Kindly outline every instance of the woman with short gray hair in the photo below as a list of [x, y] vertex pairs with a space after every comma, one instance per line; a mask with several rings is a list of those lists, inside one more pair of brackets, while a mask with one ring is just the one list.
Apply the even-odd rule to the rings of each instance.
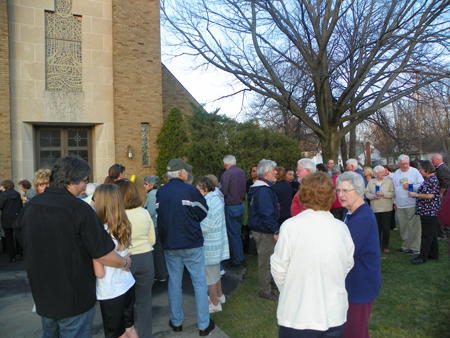
[[147, 194], [147, 198], [144, 207], [149, 213], [152, 219], [154, 225], [156, 241], [153, 247], [154, 251], [153, 253], [154, 257], [155, 281], [162, 282], [166, 281], [168, 274], [165, 262], [164, 254], [160, 239], [159, 238], [157, 224], [157, 216], [155, 204], [156, 204], [156, 196], [157, 190], [160, 186], [160, 182], [159, 177], [152, 175], [144, 177], [144, 189]]
[[378, 295], [381, 288], [380, 248], [379, 241], [377, 234], [377, 223], [372, 210], [364, 200], [365, 184], [361, 175], [353, 172], [345, 172], [337, 178], [336, 183], [337, 187], [336, 191], [342, 206], [347, 209], [344, 213], [344, 222], [348, 227], [355, 246], [354, 257], [354, 266], [347, 276], [346, 281], [346, 287], [348, 294], [349, 307], [347, 314], [347, 321], [344, 325], [344, 329], [343, 338], [366, 338], [370, 337], [368, 324], [374, 301]]
[[393, 199], [395, 194], [392, 180], [385, 177], [385, 168], [379, 165], [373, 169], [376, 178], [370, 180], [366, 188], [365, 196], [370, 202], [370, 206], [374, 212], [378, 227], [379, 238], [385, 253], [390, 252], [389, 247], [391, 220], [393, 209]]

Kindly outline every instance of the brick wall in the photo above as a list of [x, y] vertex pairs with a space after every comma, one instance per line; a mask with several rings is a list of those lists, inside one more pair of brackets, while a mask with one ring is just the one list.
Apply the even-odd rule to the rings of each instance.
[[[163, 122], [160, 35], [160, 16], [158, 0], [113, 0], [113, 58], [114, 102], [115, 156], [116, 163], [123, 164], [126, 168], [126, 176], [130, 177], [134, 173], [138, 178], [138, 188], [141, 187], [143, 176], [156, 173], [154, 162], [158, 152], [155, 141]], [[141, 137], [141, 123], [149, 123], [150, 133], [150, 169], [142, 166]], [[127, 157], [127, 145], [132, 145], [134, 156], [133, 160]]]
[[195, 99], [184, 87], [162, 63], [162, 84], [163, 106], [163, 110], [164, 118], [168, 115], [170, 111], [173, 107], [177, 107], [181, 112], [183, 114], [191, 115], [191, 107], [189, 103], [190, 102], [198, 105], [199, 104]]
[[10, 120], [10, 92], [9, 59], [9, 49], [7, 4], [8, 0], [0, 0], [0, 80], [0, 125], [2, 126], [0, 138], [0, 181], [4, 179], [12, 179], [11, 143]]

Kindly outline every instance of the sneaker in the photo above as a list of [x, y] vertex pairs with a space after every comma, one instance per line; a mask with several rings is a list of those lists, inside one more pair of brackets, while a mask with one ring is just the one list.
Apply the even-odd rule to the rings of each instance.
[[405, 253], [408, 255], [419, 255], [420, 253], [420, 251], [409, 250]]
[[[224, 304], [226, 301], [226, 297], [224, 293], [222, 296], [218, 297], [219, 302], [220, 304]], [[209, 294], [208, 297], [208, 302], [211, 303]]]
[[209, 313], [213, 313], [220, 312], [222, 311], [222, 307], [220, 301], [219, 302], [217, 306], [215, 305], [210, 301], [209, 302]]
[[395, 251], [401, 253], [405, 253], [408, 251], [406, 251], [402, 248], [399, 249]]

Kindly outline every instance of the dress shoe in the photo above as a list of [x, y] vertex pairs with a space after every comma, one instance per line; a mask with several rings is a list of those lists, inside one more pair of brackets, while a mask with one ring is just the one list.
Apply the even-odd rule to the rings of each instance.
[[279, 296], [273, 293], [271, 293], [268, 295], [259, 294], [259, 297], [262, 298], [269, 300], [274, 301], [278, 300]]
[[425, 263], [423, 260], [417, 257], [417, 258], [412, 259], [411, 261], [413, 264], [417, 264], [416, 265]]
[[175, 332], [181, 332], [182, 330], [182, 325], [178, 326], [173, 325], [171, 321], [169, 319], [169, 325], [173, 330]]
[[215, 325], [215, 324], [213, 320], [214, 319], [210, 319], [209, 325], [206, 329], [202, 330], [199, 330], [199, 335], [201, 336], [205, 336], [209, 335], [209, 334], [213, 329], [214, 331]]

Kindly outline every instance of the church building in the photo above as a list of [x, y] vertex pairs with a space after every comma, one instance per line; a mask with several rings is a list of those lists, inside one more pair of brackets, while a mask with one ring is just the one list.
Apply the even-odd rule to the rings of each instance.
[[159, 152], [154, 142], [166, 116], [175, 105], [185, 114], [189, 109], [189, 102], [197, 102], [161, 63], [159, 0], [0, 0], [0, 146], [0, 179], [12, 179], [16, 184], [23, 179], [32, 180], [35, 171], [40, 168], [51, 167], [58, 158], [67, 154], [75, 154], [88, 161], [93, 170], [90, 178], [92, 182], [102, 183], [110, 166], [117, 163], [126, 167], [126, 176], [137, 175], [139, 184], [144, 176], [156, 173], [155, 160]]

